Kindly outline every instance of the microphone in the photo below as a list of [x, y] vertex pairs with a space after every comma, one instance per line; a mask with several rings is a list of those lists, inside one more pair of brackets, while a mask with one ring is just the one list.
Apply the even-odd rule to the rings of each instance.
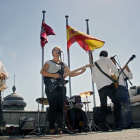
[[58, 51], [57, 54], [59, 54], [63, 51]]
[[117, 55], [113, 55], [115, 56], [110, 57], [110, 59], [115, 59], [113, 58]]
[[112, 56], [113, 59], [116, 55], [113, 55], [115, 56]]

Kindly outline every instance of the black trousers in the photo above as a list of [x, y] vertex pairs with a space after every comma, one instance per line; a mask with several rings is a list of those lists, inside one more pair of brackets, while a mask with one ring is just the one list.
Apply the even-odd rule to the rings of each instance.
[[105, 123], [105, 121], [107, 113], [107, 96], [111, 99], [114, 104], [114, 110], [113, 115], [114, 113], [115, 122], [119, 122], [119, 118], [120, 110], [121, 106], [118, 93], [116, 91], [114, 84], [113, 84], [106, 86], [102, 88], [98, 91], [99, 93], [100, 100], [101, 104], [100, 121], [101, 122]]
[[[56, 121], [58, 125], [58, 128], [62, 128], [63, 112], [63, 103], [64, 105], [63, 98], [63, 90], [62, 86], [60, 86], [58, 87], [52, 91], [50, 93], [47, 89], [47, 87], [45, 90], [46, 94], [49, 104], [50, 109], [49, 110], [49, 117], [48, 117], [50, 125], [50, 128], [53, 129], [55, 128], [54, 125]], [[65, 89], [64, 95], [64, 99], [65, 99], [66, 93], [66, 87], [64, 87]]]

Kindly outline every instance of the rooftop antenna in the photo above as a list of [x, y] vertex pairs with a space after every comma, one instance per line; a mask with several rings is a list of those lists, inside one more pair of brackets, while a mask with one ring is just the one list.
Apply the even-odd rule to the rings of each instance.
[[16, 90], [15, 83], [15, 73], [14, 76], [14, 85], [12, 89], [13, 91], [14, 94]]
[[15, 84], [15, 73], [14, 75], [14, 86]]

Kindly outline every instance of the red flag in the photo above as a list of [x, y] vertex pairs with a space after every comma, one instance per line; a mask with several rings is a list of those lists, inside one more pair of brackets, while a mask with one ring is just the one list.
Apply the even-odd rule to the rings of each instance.
[[52, 28], [46, 24], [42, 21], [41, 34], [40, 35], [41, 43], [41, 47], [44, 47], [45, 45], [48, 41], [47, 36], [51, 35], [55, 35], [55, 34]]

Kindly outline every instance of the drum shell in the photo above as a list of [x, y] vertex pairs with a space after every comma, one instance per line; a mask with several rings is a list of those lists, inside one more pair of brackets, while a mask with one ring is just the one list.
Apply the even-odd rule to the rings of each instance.
[[68, 111], [66, 110], [70, 109], [69, 102], [68, 103], [69, 98], [70, 97], [66, 96], [65, 103], [65, 110]]
[[69, 130], [70, 129], [72, 131], [76, 132], [80, 132], [84, 131], [85, 127], [86, 129], [87, 123], [87, 117], [84, 111], [79, 108], [71, 108], [73, 109], [69, 109], [66, 114], [66, 124]]

